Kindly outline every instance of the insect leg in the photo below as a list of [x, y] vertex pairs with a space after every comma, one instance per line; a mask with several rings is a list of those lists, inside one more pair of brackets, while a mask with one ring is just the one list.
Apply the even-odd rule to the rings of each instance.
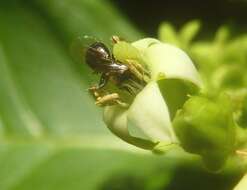
[[103, 73], [101, 76], [99, 83], [97, 88], [99, 89], [104, 87], [107, 83], [109, 79], [109, 74], [107, 73]]
[[114, 93], [110, 94], [108, 94], [101, 97], [98, 97], [95, 103], [96, 105], [101, 106], [117, 105], [119, 105], [123, 107], [127, 107], [128, 105], [128, 104], [121, 101], [119, 95], [120, 94]]
[[120, 87], [118, 87], [122, 90], [125, 90], [132, 95], [136, 94], [135, 93], [134, 89], [130, 86], [132, 85], [124, 84]]
[[107, 83], [109, 79], [109, 74], [107, 73], [103, 73], [101, 76], [100, 80], [98, 85], [95, 85], [89, 88], [90, 91], [96, 91], [101, 89], [106, 86]]

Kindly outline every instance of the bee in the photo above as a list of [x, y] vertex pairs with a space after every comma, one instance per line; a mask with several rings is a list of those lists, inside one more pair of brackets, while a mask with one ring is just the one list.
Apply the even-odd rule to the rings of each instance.
[[[149, 76], [148, 72], [139, 64], [133, 61], [129, 60], [125, 63], [119, 62], [121, 61], [116, 60], [114, 56], [103, 42], [99, 41], [95, 41], [89, 45], [86, 49], [85, 54], [85, 62], [95, 73], [100, 75], [100, 79], [98, 85], [95, 85], [89, 88], [89, 90], [96, 100], [95, 104], [101, 106], [113, 105], [117, 104], [127, 108], [128, 104], [122, 101], [120, 95], [114, 92], [110, 94], [105, 88], [109, 81], [115, 85], [119, 89], [125, 91], [131, 95], [135, 94], [146, 85], [147, 81], [146, 81], [144, 76]], [[112, 36], [112, 43], [118, 43], [121, 39], [116, 36]]]

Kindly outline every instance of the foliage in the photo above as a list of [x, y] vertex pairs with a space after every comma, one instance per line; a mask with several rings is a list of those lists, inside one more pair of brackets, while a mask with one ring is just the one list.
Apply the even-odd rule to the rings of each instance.
[[247, 35], [245, 34], [240, 35], [234, 38], [230, 38], [230, 30], [227, 26], [223, 26], [218, 29], [213, 40], [195, 41], [194, 39], [198, 33], [200, 28], [200, 22], [195, 20], [188, 23], [183, 26], [177, 33], [174, 28], [171, 24], [167, 23], [162, 24], [159, 30], [159, 36], [162, 41], [178, 45], [180, 47], [186, 51], [191, 56], [198, 68], [204, 79], [204, 81], [207, 85], [207, 90], [213, 92], [218, 93], [223, 90], [242, 89], [246, 87], [247, 81], [246, 77], [247, 51]]
[[[213, 40], [208, 40], [202, 41], [194, 40], [199, 31], [201, 23], [195, 20], [186, 24], [177, 32], [171, 24], [167, 23], [163, 23], [159, 30], [159, 38], [165, 42], [174, 44], [182, 48], [191, 56], [198, 68], [202, 76], [205, 86], [202, 92], [208, 98], [195, 97], [185, 103], [184, 107], [181, 111], [177, 113], [177, 117], [175, 117], [174, 126], [177, 132], [177, 135], [181, 136], [182, 144], [187, 151], [200, 154], [203, 158], [208, 166], [217, 167], [217, 162], [221, 162], [225, 160], [224, 153], [229, 154], [231, 149], [241, 149], [245, 149], [246, 145], [246, 121], [247, 81], [247, 35], [243, 34], [233, 38], [230, 37], [230, 30], [227, 26], [223, 26], [218, 29]], [[228, 100], [221, 101], [217, 100], [212, 101], [212, 99], [218, 99], [227, 94]], [[237, 142], [234, 141], [235, 133], [232, 126], [237, 125]], [[242, 181], [241, 184], [241, 189], [245, 189], [246, 187]], [[231, 113], [231, 109], [233, 113], [233, 122], [231, 115], [222, 115]], [[185, 134], [189, 132], [188, 127], [191, 133], [187, 137]], [[220, 128], [224, 131], [217, 132]], [[196, 142], [194, 145], [192, 142]]]

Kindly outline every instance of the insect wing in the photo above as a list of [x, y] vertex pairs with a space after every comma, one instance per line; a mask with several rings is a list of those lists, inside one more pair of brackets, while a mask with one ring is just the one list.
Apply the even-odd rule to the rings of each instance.
[[96, 38], [89, 36], [81, 36], [83, 37], [78, 37], [71, 43], [70, 48], [70, 53], [74, 61], [78, 63], [84, 63], [85, 61], [85, 56], [86, 52], [90, 46], [94, 43], [98, 41]]

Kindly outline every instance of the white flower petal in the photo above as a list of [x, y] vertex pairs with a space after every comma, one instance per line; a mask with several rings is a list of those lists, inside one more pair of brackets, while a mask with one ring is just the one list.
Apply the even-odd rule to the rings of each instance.
[[160, 44], [162, 43], [158, 40], [153, 38], [145, 38], [143, 39], [142, 39], [132, 43], [133, 46], [138, 49], [142, 51], [143, 51], [150, 46], [157, 43]]
[[108, 128], [116, 135], [122, 138], [128, 138], [129, 136], [129, 134], [127, 126], [127, 109], [123, 108], [122, 108], [119, 106], [108, 106], [104, 108], [103, 119], [105, 123], [106, 123]]
[[119, 106], [108, 106], [104, 108], [103, 118], [105, 123], [110, 130], [116, 135], [123, 140], [138, 147], [145, 149], [152, 149], [157, 145], [154, 143], [141, 138], [137, 138], [133, 136], [130, 135], [128, 130], [127, 123], [127, 109]]
[[168, 108], [161, 94], [158, 86], [156, 82], [150, 82], [136, 97], [134, 101], [128, 110], [127, 118], [128, 122], [128, 126], [131, 137], [132, 136], [143, 138], [150, 140], [154, 142], [163, 142], [161, 141], [170, 142], [175, 142], [176, 138], [172, 128], [172, 126], [169, 114]]
[[143, 58], [149, 69], [151, 73], [152, 80], [157, 80], [167, 78], [176, 78], [192, 82], [201, 88], [202, 84], [199, 74], [191, 60], [184, 51], [172, 45], [159, 42], [160, 41], [150, 38], [146, 38], [148, 39], [143, 39], [131, 44], [140, 50], [143, 54]]

